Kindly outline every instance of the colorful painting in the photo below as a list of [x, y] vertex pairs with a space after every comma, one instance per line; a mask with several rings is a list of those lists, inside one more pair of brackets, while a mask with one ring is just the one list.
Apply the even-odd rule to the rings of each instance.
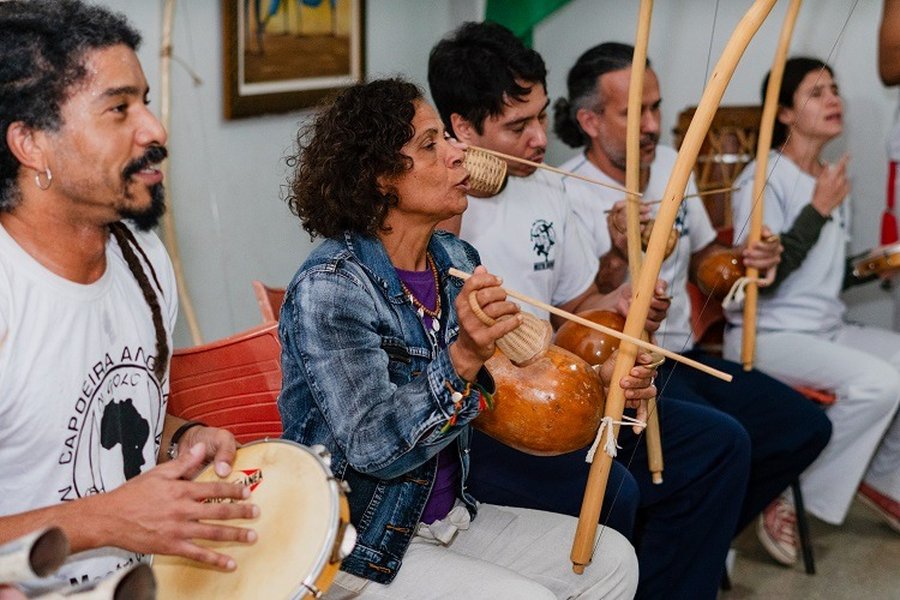
[[362, 80], [364, 73], [363, 31], [364, 0], [223, 0], [223, 14], [225, 65], [225, 117], [231, 119], [271, 112], [283, 112], [311, 106], [333, 91]]

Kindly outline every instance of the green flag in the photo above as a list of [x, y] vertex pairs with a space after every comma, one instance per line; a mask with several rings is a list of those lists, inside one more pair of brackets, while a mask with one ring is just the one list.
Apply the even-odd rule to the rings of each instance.
[[528, 46], [532, 46], [533, 28], [546, 17], [565, 4], [570, 0], [487, 0], [484, 20], [496, 22], [508, 28]]

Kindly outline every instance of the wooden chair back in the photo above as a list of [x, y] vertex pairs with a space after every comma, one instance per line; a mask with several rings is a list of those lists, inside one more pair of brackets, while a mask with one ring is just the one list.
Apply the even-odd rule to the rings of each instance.
[[[762, 111], [760, 106], [720, 106], [713, 120], [708, 133], [701, 147], [694, 170], [698, 191], [702, 191], [733, 186], [734, 182], [745, 166], [755, 158], [759, 127]], [[714, 226], [718, 229], [732, 227], [731, 204], [732, 191], [703, 196], [703, 200]], [[689, 107], [679, 114], [678, 123], [673, 130], [675, 146], [680, 147], [697, 107]]]

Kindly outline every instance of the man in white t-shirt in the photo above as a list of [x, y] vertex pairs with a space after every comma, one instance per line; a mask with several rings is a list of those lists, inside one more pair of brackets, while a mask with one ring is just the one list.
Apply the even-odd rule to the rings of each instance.
[[213, 461], [219, 475], [229, 474], [235, 451], [234, 437], [226, 431], [176, 419], [166, 414], [171, 334], [178, 308], [172, 267], [160, 240], [149, 231], [165, 208], [159, 163], [165, 158], [166, 131], [147, 107], [148, 86], [135, 52], [141, 37], [122, 17], [107, 10], [70, 1], [36, 3], [14, 0], [0, 3], [0, 55], [4, 64], [0, 84], [0, 309], [0, 463], [5, 467], [0, 486], [0, 544], [45, 526], [60, 526], [75, 553], [53, 578], [20, 583], [32, 591], [92, 581], [158, 553], [180, 555], [226, 571], [236, 568], [232, 558], [196, 543], [197, 539], [253, 542], [253, 530], [206, 523], [210, 519], [252, 518], [259, 509], [246, 503], [203, 503], [206, 498], [246, 499], [248, 490], [230, 483], [199, 483], [190, 481], [202, 463]]
[[[638, 597], [715, 598], [746, 481], [749, 462], [746, 433], [734, 420], [718, 411], [673, 399], [660, 409], [662, 441], [666, 464], [664, 483], [654, 486], [649, 473], [645, 446], [629, 428], [620, 428], [619, 439], [622, 448], [613, 464], [601, 521], [616, 517], [621, 497], [638, 502], [635, 531], [620, 531], [634, 538], [640, 565]], [[598, 262], [558, 177], [509, 160], [509, 177], [502, 192], [488, 199], [470, 194], [468, 208], [462, 217], [461, 236], [477, 248], [484, 264], [510, 287], [572, 312], [618, 300], [620, 312], [627, 311], [628, 288], [603, 299], [595, 282]], [[525, 47], [506, 29], [493, 23], [466, 23], [433, 48], [429, 64], [430, 91], [446, 127], [461, 141], [541, 163], [546, 149], [546, 71], [540, 55]], [[584, 450], [553, 457], [529, 456], [476, 433], [472, 446], [473, 462], [469, 487], [484, 501], [578, 515], [589, 469]], [[656, 325], [668, 302], [656, 300]], [[620, 487], [614, 478], [623, 465], [628, 468]]]
[[[662, 345], [734, 375], [733, 383], [727, 384], [687, 369], [665, 365], [661, 368], [662, 398], [672, 396], [716, 408], [736, 418], [749, 433], [753, 448], [750, 478], [736, 534], [789, 486], [823, 449], [830, 435], [830, 422], [815, 405], [793, 390], [758, 371], [744, 372], [740, 365], [694, 350], [686, 283], [706, 256], [721, 248], [701, 200], [690, 197], [683, 202], [676, 217], [677, 242], [673, 252], [663, 263], [659, 276], [668, 281], [673, 299], [669, 315], [655, 335]], [[587, 146], [585, 152], [569, 160], [562, 168], [599, 180], [622, 185], [625, 179], [626, 118], [633, 48], [624, 44], [606, 43], [587, 50], [576, 62], [568, 76], [569, 98], [556, 103], [555, 132], [571, 147]], [[627, 241], [625, 237], [625, 206], [620, 193], [568, 177], [564, 180], [577, 212], [585, 219], [592, 239], [594, 255], [600, 257], [604, 281], [609, 285], [619, 285], [627, 276]], [[648, 66], [645, 76], [641, 112], [641, 163], [644, 199], [662, 198], [677, 155], [672, 148], [658, 147], [661, 97], [657, 75]], [[792, 509], [780, 506], [772, 508], [770, 519], [761, 520], [760, 536], [767, 548], [787, 564], [796, 560]], [[779, 262], [780, 244], [770, 240], [742, 250], [743, 262], [764, 271]], [[656, 206], [643, 206], [644, 222]], [[686, 193], [697, 191], [691, 181]]]

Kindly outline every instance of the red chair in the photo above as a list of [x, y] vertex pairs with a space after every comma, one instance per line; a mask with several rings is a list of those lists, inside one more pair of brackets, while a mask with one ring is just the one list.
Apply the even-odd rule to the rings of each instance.
[[252, 284], [259, 308], [265, 323], [274, 321], [278, 321], [278, 317], [285, 293], [285, 288], [270, 287], [257, 280], [253, 280]]
[[196, 420], [231, 431], [240, 444], [259, 439], [281, 437], [282, 425], [276, 402], [282, 383], [280, 360], [281, 348], [277, 332], [277, 322], [271, 322], [225, 339], [194, 347], [176, 350], [171, 361], [169, 411], [172, 415], [189, 420]]
[[726, 322], [721, 304], [713, 298], [707, 298], [695, 284], [688, 282], [687, 289], [691, 306], [691, 325], [696, 348], [703, 351], [716, 356], [722, 356], [723, 346], [724, 327]]

